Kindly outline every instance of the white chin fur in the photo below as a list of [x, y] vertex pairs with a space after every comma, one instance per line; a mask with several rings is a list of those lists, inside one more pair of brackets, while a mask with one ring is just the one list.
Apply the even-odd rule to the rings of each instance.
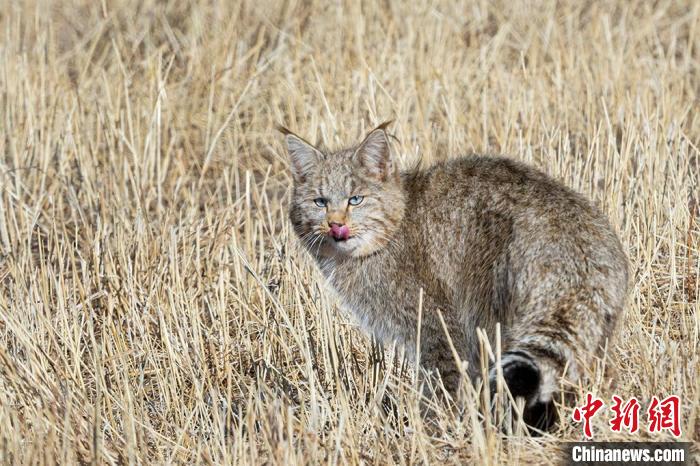
[[353, 254], [351, 253], [356, 250], [358, 245], [357, 243], [357, 239], [353, 238], [349, 238], [349, 239], [342, 241], [337, 242], [332, 239], [328, 240], [332, 248], [339, 253], [347, 255]]

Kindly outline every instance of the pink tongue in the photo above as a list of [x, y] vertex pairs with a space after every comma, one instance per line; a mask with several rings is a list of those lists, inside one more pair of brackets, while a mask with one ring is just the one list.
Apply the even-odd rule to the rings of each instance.
[[334, 225], [331, 225], [331, 234], [334, 238], [339, 239], [347, 239], [349, 235], [349, 228], [346, 224], [341, 226], [336, 224], [332, 224]]

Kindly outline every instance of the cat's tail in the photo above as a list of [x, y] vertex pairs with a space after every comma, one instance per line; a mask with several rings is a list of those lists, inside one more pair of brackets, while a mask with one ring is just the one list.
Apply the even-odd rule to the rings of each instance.
[[[622, 303], [615, 305], [594, 292], [586, 291], [586, 297], [580, 292], [570, 294], [568, 298], [561, 299], [549, 308], [532, 311], [513, 326], [506, 339], [506, 350], [502, 355], [500, 365], [504, 379], [512, 395], [526, 399], [523, 420], [530, 426], [542, 430], [550, 430], [558, 422], [555, 404], [563, 394], [566, 403], [575, 398], [563, 388], [563, 380], [574, 381], [586, 378], [586, 370], [594, 366], [595, 359], [602, 355], [608, 338], [612, 335], [617, 319], [621, 313]], [[493, 367], [490, 374], [492, 390], [495, 385], [497, 370]]]
[[[571, 350], [563, 346], [560, 341], [546, 341], [541, 335], [533, 334], [525, 341], [519, 342], [516, 347], [503, 353], [500, 364], [504, 380], [513, 398], [521, 397], [525, 400], [523, 419], [527, 425], [543, 431], [551, 430], [557, 422], [557, 414], [555, 402], [560, 391], [559, 381], [565, 373], [567, 379], [577, 379], [578, 366], [568, 354]], [[493, 366], [490, 373], [490, 385], [493, 392], [496, 386], [497, 368]]]

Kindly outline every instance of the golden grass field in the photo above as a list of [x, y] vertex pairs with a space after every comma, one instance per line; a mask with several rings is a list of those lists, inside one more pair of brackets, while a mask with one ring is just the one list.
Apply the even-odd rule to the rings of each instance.
[[[616, 340], [610, 343], [607, 357], [593, 372], [594, 386], [580, 386], [610, 403], [612, 394], [639, 399], [644, 409], [652, 396], [680, 395], [683, 439], [698, 442], [700, 427], [699, 349], [700, 335], [700, 2], [682, 1], [395, 2], [249, 1], [21, 1], [3, 0], [0, 19], [0, 463], [38, 463], [445, 464], [557, 464], [563, 440], [582, 440], [582, 429], [565, 409], [559, 431], [537, 438], [504, 430], [485, 418], [472, 389], [462, 412], [437, 404], [437, 416], [424, 420], [414, 372], [403, 361], [401, 348], [378, 348], [337, 305], [308, 256], [297, 245], [287, 219], [291, 183], [282, 136], [274, 128], [278, 123], [332, 148], [354, 143], [372, 126], [392, 118], [393, 150], [402, 165], [424, 164], [470, 152], [507, 155], [534, 165], [592, 198], [609, 216], [631, 257], [634, 287]], [[643, 416], [640, 434], [611, 433], [607, 413], [593, 419], [596, 440], [672, 439], [671, 434], [648, 435]], [[386, 414], [381, 400], [394, 401], [397, 412]]]

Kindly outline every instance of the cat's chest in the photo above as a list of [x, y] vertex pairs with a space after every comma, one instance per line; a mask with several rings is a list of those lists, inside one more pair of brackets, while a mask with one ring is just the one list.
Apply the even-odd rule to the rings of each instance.
[[[322, 264], [321, 268], [328, 282], [342, 299], [359, 307], [374, 307], [382, 305], [387, 305], [397, 300], [396, 286], [401, 287], [396, 275], [396, 270], [389, 261], [376, 261], [370, 262], [364, 261], [328, 261]], [[394, 287], [387, 286], [389, 282], [394, 283]]]
[[336, 292], [344, 309], [354, 315], [360, 325], [383, 342], [397, 340], [403, 343], [410, 342], [415, 323], [419, 287], [415, 287], [415, 279], [408, 268], [402, 268], [393, 260], [385, 259], [381, 260], [356, 262], [349, 261], [337, 263], [330, 262], [322, 264], [321, 268], [329, 284]]

